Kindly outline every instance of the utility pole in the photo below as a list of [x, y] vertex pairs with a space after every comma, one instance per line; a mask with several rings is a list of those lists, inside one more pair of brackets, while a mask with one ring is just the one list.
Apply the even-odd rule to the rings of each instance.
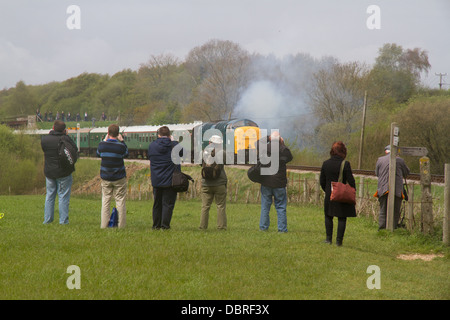
[[368, 91], [365, 91], [364, 96], [363, 112], [362, 119], [362, 124], [360, 142], [359, 158], [358, 165], [358, 169], [361, 169], [362, 159], [363, 150], [364, 132], [365, 126], [366, 110], [367, 92]]
[[443, 76], [447, 76], [447, 73], [444, 74], [440, 73], [435, 73], [435, 75], [440, 77], [439, 87], [441, 90], [444, 83], [442, 82], [442, 78]]

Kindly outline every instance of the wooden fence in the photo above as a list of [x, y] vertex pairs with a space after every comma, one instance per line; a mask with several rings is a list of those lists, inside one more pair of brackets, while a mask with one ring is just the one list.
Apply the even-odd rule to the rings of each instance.
[[[318, 173], [314, 175], [288, 172], [288, 183], [287, 187], [288, 197], [288, 204], [294, 205], [301, 204], [307, 204], [323, 206], [324, 194], [320, 187]], [[358, 216], [369, 216], [378, 222], [379, 208], [378, 199], [373, 196], [377, 188], [377, 179], [361, 176], [355, 177], [357, 184], [357, 201], [356, 208]], [[419, 182], [409, 181], [407, 185], [408, 189], [409, 201], [403, 201], [401, 214], [404, 223], [408, 230], [421, 229], [421, 198], [420, 191], [421, 187]], [[260, 185], [255, 183], [248, 182], [244, 183], [239, 180], [229, 179], [227, 187], [227, 199], [228, 203], [241, 203], [248, 204], [252, 203], [256, 204], [260, 203]], [[128, 198], [135, 200], [153, 200], [152, 186], [147, 184], [141, 188], [141, 185], [129, 186], [128, 191]], [[201, 181], [197, 178], [190, 186], [187, 192], [178, 194], [178, 200], [184, 200], [196, 199], [200, 200], [201, 196]], [[439, 194], [433, 192], [433, 214], [435, 223], [439, 223], [443, 220], [444, 212], [444, 206]]]

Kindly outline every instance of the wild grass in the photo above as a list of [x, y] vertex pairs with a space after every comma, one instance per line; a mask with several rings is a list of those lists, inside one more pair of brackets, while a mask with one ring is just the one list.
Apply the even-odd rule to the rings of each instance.
[[[201, 203], [197, 200], [177, 201], [172, 221], [172, 229], [168, 231], [152, 231], [151, 201], [128, 201], [127, 228], [100, 230], [100, 197], [72, 197], [70, 207], [70, 223], [64, 227], [56, 223], [43, 226], [44, 196], [0, 196], [0, 207], [5, 216], [0, 221], [0, 299], [139, 299], [162, 300], [242, 300], [361, 299], [450, 299], [449, 266], [449, 249], [433, 238], [397, 230], [393, 232], [377, 232], [376, 222], [363, 218], [349, 218], [343, 247], [324, 244], [324, 224], [322, 207], [290, 205], [288, 209], [288, 234], [276, 233], [276, 214], [272, 208], [269, 232], [259, 232], [259, 204], [227, 204], [228, 231], [216, 231], [216, 209], [211, 209], [209, 230], [199, 230]], [[79, 265], [81, 273], [81, 289], [69, 290], [66, 284], [69, 275], [66, 268], [71, 265]], [[381, 289], [368, 289], [366, 283], [369, 276], [366, 269], [372, 264], [380, 267]], [[398, 259], [398, 255], [408, 253], [441, 253], [445, 255], [428, 262], [420, 260], [406, 261]]]

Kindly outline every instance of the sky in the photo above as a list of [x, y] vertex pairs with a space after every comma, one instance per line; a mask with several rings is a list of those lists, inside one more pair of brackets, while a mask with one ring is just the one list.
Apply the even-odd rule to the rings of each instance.
[[[281, 57], [292, 54], [305, 53], [317, 58], [332, 56], [343, 62], [358, 61], [373, 65], [379, 49], [386, 43], [396, 43], [406, 49], [420, 48], [427, 51], [431, 67], [429, 74], [422, 79], [425, 86], [439, 88], [439, 78], [435, 73], [447, 73], [443, 80], [450, 85], [450, 0], [230, 0], [62, 0], [0, 0], [0, 89], [14, 87], [19, 80], [28, 85], [44, 84], [54, 81], [63, 81], [85, 72], [111, 75], [125, 69], [138, 70], [140, 65], [147, 62], [151, 55], [172, 54], [183, 61], [192, 49], [212, 39], [227, 40], [237, 43], [248, 52]], [[73, 11], [70, 5], [76, 5], [79, 10]], [[378, 11], [371, 10], [373, 5], [377, 6]]]

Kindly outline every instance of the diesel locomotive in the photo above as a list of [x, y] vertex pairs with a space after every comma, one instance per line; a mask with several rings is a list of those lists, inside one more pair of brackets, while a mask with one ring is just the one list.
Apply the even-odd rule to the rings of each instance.
[[[234, 119], [230, 120], [208, 122], [196, 122], [184, 124], [168, 124], [166, 125], [171, 131], [173, 139], [179, 142], [185, 150], [189, 150], [189, 155], [183, 158], [183, 162], [189, 162], [193, 163], [195, 156], [194, 152], [200, 148], [202, 150], [208, 145], [209, 137], [216, 133], [223, 137], [223, 150], [234, 154], [234, 164], [239, 159], [244, 159], [247, 163], [250, 153], [255, 150], [256, 141], [260, 138], [260, 129], [254, 121], [247, 119]], [[120, 131], [127, 145], [129, 152], [129, 158], [140, 159], [138, 158], [147, 159], [148, 144], [157, 139], [157, 131], [162, 125], [155, 126], [151, 125], [145, 125], [143, 126], [121, 126]], [[107, 133], [107, 127], [94, 128], [68, 129], [68, 134], [79, 147], [79, 151], [82, 156], [86, 156], [95, 157], [98, 145], [105, 137]], [[24, 133], [39, 136], [48, 134], [49, 130], [41, 129], [37, 130], [28, 130]]]

